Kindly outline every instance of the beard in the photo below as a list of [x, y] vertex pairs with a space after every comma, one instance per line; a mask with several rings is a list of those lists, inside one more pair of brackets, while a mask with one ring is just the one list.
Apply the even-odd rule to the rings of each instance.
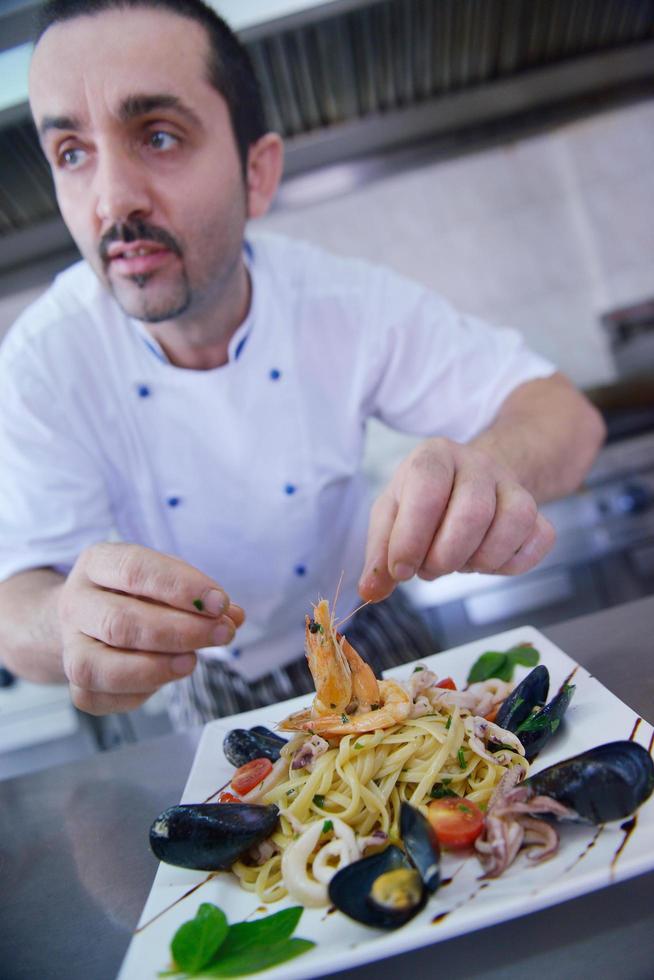
[[[192, 296], [191, 287], [183, 262], [182, 248], [175, 238], [166, 230], [138, 219], [115, 224], [103, 236], [99, 245], [99, 252], [105, 273], [106, 284], [123, 311], [129, 316], [144, 322], [156, 323], [180, 317], [190, 307]], [[109, 245], [116, 242], [128, 244], [135, 241], [145, 241], [161, 244], [181, 261], [173, 273], [162, 276], [158, 271], [113, 279], [110, 275]]]

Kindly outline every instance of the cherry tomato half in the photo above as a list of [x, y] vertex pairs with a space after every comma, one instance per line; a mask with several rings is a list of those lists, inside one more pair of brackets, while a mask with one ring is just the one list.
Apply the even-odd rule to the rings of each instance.
[[440, 844], [445, 847], [454, 849], [470, 847], [483, 830], [484, 822], [484, 815], [476, 804], [464, 798], [447, 797], [431, 801], [428, 805], [428, 819], [438, 838]]
[[238, 803], [242, 802], [240, 798], [232, 793], [224, 791], [220, 793], [217, 799], [217, 803]]
[[270, 760], [264, 757], [252, 760], [237, 769], [231, 781], [231, 785], [234, 791], [242, 796], [250, 791], [261, 782], [272, 770], [273, 766]]
[[434, 686], [445, 689], [453, 690], [457, 690], [456, 684], [451, 677], [446, 677], [440, 681]]

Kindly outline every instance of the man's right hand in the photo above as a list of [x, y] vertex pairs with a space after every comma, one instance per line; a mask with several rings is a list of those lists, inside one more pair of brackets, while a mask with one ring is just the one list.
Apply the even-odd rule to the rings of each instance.
[[83, 711], [97, 715], [134, 710], [164, 684], [190, 674], [196, 663], [195, 649], [228, 644], [244, 619], [244, 613], [213, 580], [184, 561], [138, 545], [101, 543], [90, 547], [82, 552], [61, 589], [57, 608], [63, 647], [63, 669], [68, 680], [74, 704]]

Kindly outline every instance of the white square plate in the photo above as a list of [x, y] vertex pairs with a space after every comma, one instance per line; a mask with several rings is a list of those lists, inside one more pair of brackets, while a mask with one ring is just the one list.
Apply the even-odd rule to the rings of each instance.
[[[259, 974], [269, 979], [298, 980], [319, 976], [441, 941], [559, 903], [654, 868], [654, 795], [641, 808], [631, 833], [617, 822], [598, 827], [562, 824], [560, 850], [553, 859], [532, 867], [522, 854], [500, 879], [481, 881], [481, 867], [474, 855], [464, 859], [443, 855], [442, 878], [451, 880], [431, 898], [421, 913], [403, 927], [391, 933], [369, 929], [338, 913], [328, 914], [326, 909], [306, 909], [294, 934], [315, 941], [317, 946], [304, 955]], [[461, 688], [473, 663], [486, 650], [504, 650], [521, 642], [532, 642], [551, 673], [550, 697], [573, 671], [576, 690], [562, 727], [533, 763], [533, 772], [602, 743], [632, 738], [652, 752], [654, 730], [649, 725], [533, 627], [526, 626], [437, 654], [423, 661], [441, 677], [452, 676]], [[242, 889], [232, 875], [223, 872], [208, 880], [206, 874], [160, 864], [147, 903], [119, 974], [119, 980], [155, 980], [159, 971], [170, 967], [170, 942], [178, 926], [194, 916], [200, 902], [212, 902], [225, 910], [231, 923], [250, 917], [261, 907], [256, 896]], [[272, 728], [293, 710], [310, 704], [310, 695], [283, 703], [218, 720], [205, 727], [182, 799], [184, 803], [204, 801], [229, 780], [234, 770], [222, 754], [224, 735], [233, 728], [262, 724]], [[410, 676], [412, 665], [404, 665], [386, 673], [401, 679]], [[267, 907], [269, 914], [293, 903], [287, 899]], [[519, 666], [514, 679], [519, 681], [529, 670]]]

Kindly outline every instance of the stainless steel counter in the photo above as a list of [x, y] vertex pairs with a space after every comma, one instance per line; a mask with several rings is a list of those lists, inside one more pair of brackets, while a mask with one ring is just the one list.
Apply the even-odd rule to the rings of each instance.
[[[154, 815], [181, 796], [199, 736], [167, 736], [71, 764], [0, 782], [0, 979], [5, 980], [114, 980], [152, 883], [157, 865], [147, 846], [147, 832]], [[413, 980], [436, 977], [500, 980], [570, 980], [592, 976], [594, 980], [650, 980], [654, 975], [654, 872], [535, 914], [408, 954], [339, 974], [339, 980], [388, 980], [410, 975]], [[654, 721], [654, 597], [650, 597], [543, 630], [551, 639], [650, 722]]]

